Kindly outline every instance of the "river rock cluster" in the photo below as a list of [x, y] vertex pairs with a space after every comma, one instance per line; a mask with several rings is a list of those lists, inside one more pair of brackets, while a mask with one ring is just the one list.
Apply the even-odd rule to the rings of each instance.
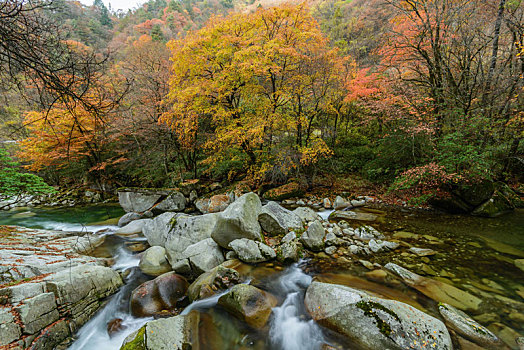
[[[158, 277], [137, 288], [134, 293], [141, 296], [131, 300], [131, 309], [135, 316], [156, 316], [167, 312], [172, 317], [150, 322], [127, 338], [121, 349], [154, 349], [161, 345], [176, 349], [189, 348], [198, 336], [199, 311], [176, 315], [190, 302], [219, 295], [218, 304], [232, 315], [255, 329], [266, 328], [273, 309], [280, 301], [269, 292], [249, 283], [242, 266], [275, 260], [284, 263], [296, 262], [303, 257], [319, 254], [341, 258], [353, 257], [372, 270], [368, 273], [379, 280], [395, 279], [441, 303], [439, 319], [408, 304], [375, 296], [365, 291], [336, 284], [313, 281], [306, 291], [304, 303], [311, 319], [364, 349], [428, 349], [454, 349], [451, 333], [474, 348], [505, 349], [506, 345], [492, 332], [472, 319], [461, 310], [478, 310], [483, 301], [474, 295], [437, 280], [421, 276], [393, 263], [380, 266], [364, 260], [365, 256], [389, 253], [398, 249], [401, 242], [395, 239], [389, 240], [370, 224], [378, 217], [371, 213], [347, 210], [366, 204], [365, 198], [353, 203], [338, 197], [333, 203], [326, 201], [325, 206], [335, 208], [330, 217], [337, 223], [324, 221], [316, 211], [303, 205], [290, 211], [273, 200], [263, 203], [257, 194], [251, 192], [239, 196], [227, 195], [220, 199], [210, 199], [202, 215], [191, 215], [177, 211], [164, 212], [156, 217], [146, 218], [140, 214], [129, 213], [141, 222], [142, 232], [151, 246], [142, 255], [140, 267], [144, 273]], [[168, 302], [155, 298], [154, 294], [163, 295], [162, 291], [152, 289], [153, 302], [142, 302], [150, 285], [161, 285], [163, 280], [177, 277], [176, 291], [188, 290]], [[433, 249], [412, 247], [407, 252], [425, 259], [437, 253]], [[348, 223], [353, 220], [363, 223], [356, 228]], [[166, 327], [174, 327], [181, 332], [168, 332]]]

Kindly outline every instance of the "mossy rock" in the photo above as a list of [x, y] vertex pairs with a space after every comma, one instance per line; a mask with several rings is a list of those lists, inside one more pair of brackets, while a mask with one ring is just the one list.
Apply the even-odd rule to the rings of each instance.
[[297, 182], [291, 182], [284, 185], [269, 190], [263, 194], [263, 198], [274, 201], [280, 201], [291, 198], [295, 197], [299, 197], [304, 196], [305, 192]]
[[145, 332], [146, 326], [143, 326], [142, 328], [128, 336], [124, 341], [124, 343], [120, 349], [121, 350], [144, 350], [146, 349], [145, 338]]

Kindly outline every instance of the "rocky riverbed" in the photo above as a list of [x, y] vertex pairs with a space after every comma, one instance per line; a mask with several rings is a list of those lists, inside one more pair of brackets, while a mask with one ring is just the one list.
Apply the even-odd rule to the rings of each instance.
[[[490, 235], [490, 229], [464, 234], [452, 228], [467, 226], [476, 229], [474, 222], [459, 223], [460, 217], [443, 217], [377, 210], [367, 197], [351, 200], [335, 198], [309, 203], [300, 199], [281, 203], [261, 200], [255, 193], [232, 193], [200, 201], [189, 193], [123, 192], [119, 200], [127, 213], [119, 219], [119, 227], [106, 227], [105, 233], [85, 234], [9, 228], [4, 240], [5, 271], [2, 290], [16, 290], [0, 294], [13, 295], [33, 284], [37, 287], [19, 297], [4, 297], [1, 345], [13, 347], [53, 348], [57, 344], [72, 344], [72, 349], [158, 349], [163, 348], [186, 349], [411, 349], [519, 349], [524, 331], [524, 296], [523, 247]], [[35, 297], [53, 299], [55, 305], [28, 319], [23, 307]], [[523, 237], [521, 212], [516, 211], [509, 219], [516, 231], [505, 236]], [[93, 315], [106, 297], [123, 285], [102, 310]], [[71, 286], [88, 291], [69, 300], [62, 295], [72, 295]], [[112, 260], [90, 257], [84, 254], [100, 256], [109, 249], [116, 257]], [[28, 260], [22, 253], [28, 247], [34, 247]], [[197, 215], [191, 210], [191, 201], [201, 213]], [[58, 255], [55, 261], [47, 255], [50, 250]], [[68, 332], [55, 332], [56, 323]], [[122, 262], [122, 250], [131, 263]], [[64, 280], [66, 262], [69, 285]], [[91, 305], [76, 313], [80, 305]], [[431, 221], [439, 221], [443, 229]]]

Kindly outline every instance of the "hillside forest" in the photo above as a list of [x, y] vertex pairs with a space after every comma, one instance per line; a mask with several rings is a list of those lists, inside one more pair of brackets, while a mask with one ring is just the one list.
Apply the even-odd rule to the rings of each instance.
[[231, 184], [242, 180], [253, 189], [266, 189], [292, 182], [307, 190], [356, 183], [383, 194], [421, 205], [458, 187], [488, 181], [502, 181], [516, 188], [524, 181], [524, 3], [520, 0], [321, 0], [282, 2], [263, 0], [151, 0], [129, 12], [111, 10], [98, 0], [88, 7], [77, 1], [8, 0], [0, 2], [0, 174], [2, 191], [13, 193], [23, 184], [26, 191], [46, 192], [44, 181], [51, 186], [83, 186], [110, 191], [122, 186], [172, 187], [189, 178]]

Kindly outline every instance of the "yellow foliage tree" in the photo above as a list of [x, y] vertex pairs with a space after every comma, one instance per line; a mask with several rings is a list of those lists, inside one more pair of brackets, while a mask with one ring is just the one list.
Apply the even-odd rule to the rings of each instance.
[[249, 14], [234, 14], [225, 18], [215, 17], [202, 29], [182, 39], [171, 41], [168, 45], [172, 52], [172, 65], [169, 94], [166, 102], [172, 107], [160, 119], [177, 132], [180, 144], [189, 149], [203, 149], [207, 155], [206, 161], [212, 165], [225, 159], [239, 158], [245, 162], [245, 169], [251, 172], [253, 180], [262, 180], [270, 174], [275, 172], [288, 175], [294, 170], [311, 165], [331, 153], [319, 130], [333, 101], [339, 101], [346, 72], [346, 60], [340, 57], [337, 50], [330, 48], [306, 5], [287, 5], [259, 10]]

